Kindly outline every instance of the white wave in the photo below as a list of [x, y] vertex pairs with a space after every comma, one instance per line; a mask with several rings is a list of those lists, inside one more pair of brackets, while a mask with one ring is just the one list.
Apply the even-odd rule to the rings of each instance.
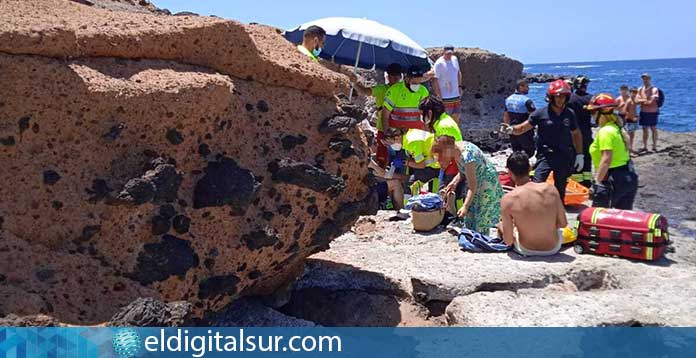
[[590, 68], [601, 67], [601, 65], [566, 65], [560, 66], [562, 65], [556, 65], [558, 66], [553, 66], [553, 68], [568, 68], [579, 69]]
[[569, 65], [568, 68], [575, 68], [580, 69], [585, 68], [589, 68], [602, 67], [599, 65]]

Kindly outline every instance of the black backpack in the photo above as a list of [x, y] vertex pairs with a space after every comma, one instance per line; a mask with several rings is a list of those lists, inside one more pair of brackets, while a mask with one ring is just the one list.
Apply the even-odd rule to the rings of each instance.
[[664, 93], [662, 89], [658, 88], [658, 95], [657, 102], [658, 108], [662, 107], [664, 103], [665, 99], [665, 97]]

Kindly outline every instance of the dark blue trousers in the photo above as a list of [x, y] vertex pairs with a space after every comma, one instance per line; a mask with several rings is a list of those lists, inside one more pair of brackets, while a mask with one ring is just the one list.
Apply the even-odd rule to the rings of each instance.
[[632, 163], [621, 167], [610, 169], [608, 175], [608, 180], [604, 181], [602, 186], [597, 187], [593, 195], [593, 207], [615, 208], [625, 210], [632, 210], [634, 201], [638, 188], [638, 177], [632, 167]]
[[548, 178], [552, 170], [554, 174], [554, 184], [559, 193], [562, 203], [564, 199], [568, 177], [572, 174], [571, 164], [568, 155], [553, 153], [542, 153], [538, 152], [533, 181], [539, 183], [545, 182]]

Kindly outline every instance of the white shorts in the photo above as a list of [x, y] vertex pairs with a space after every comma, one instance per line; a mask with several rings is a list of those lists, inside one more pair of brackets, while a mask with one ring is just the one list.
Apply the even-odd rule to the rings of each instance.
[[514, 245], [514, 250], [521, 255], [526, 256], [550, 256], [554, 255], [558, 253], [564, 241], [563, 232], [562, 230], [558, 230], [558, 241], [556, 245], [553, 249], [546, 251], [540, 251], [527, 249], [522, 246], [519, 241], [517, 230], [515, 230], [514, 233], [515, 240]]

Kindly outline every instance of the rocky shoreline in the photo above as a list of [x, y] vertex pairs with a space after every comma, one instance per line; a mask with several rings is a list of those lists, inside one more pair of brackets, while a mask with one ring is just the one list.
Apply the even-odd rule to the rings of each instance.
[[[361, 217], [350, 231], [332, 242], [328, 250], [314, 255], [306, 261], [303, 275], [290, 286], [272, 296], [243, 298], [204, 320], [187, 319], [185, 304], [139, 300], [115, 316], [108, 324], [161, 325], [183, 325], [187, 324], [308, 327], [315, 326], [685, 326], [696, 324], [696, 303], [689, 299], [696, 291], [696, 210], [690, 203], [696, 169], [694, 158], [696, 151], [690, 144], [696, 133], [661, 133], [661, 151], [634, 158], [642, 182], [637, 204], [639, 209], [661, 213], [668, 217], [675, 251], [656, 263], [644, 263], [615, 258], [576, 254], [571, 247], [565, 247], [560, 254], [549, 258], [524, 258], [512, 253], [490, 254], [466, 253], [459, 250], [454, 236], [441, 229], [425, 234], [413, 233], [409, 222], [390, 222], [391, 212]], [[494, 162], [501, 168], [509, 150], [492, 154]], [[574, 221], [578, 208], [567, 214]]]
[[529, 83], [547, 83], [555, 81], [559, 79], [568, 80], [574, 81], [577, 76], [568, 74], [560, 75], [544, 73], [538, 74], [522, 73], [522, 79]]
[[[294, 284], [285, 305], [273, 308], [252, 299], [253, 304], [265, 307], [261, 316], [236, 318], [248, 324], [264, 324], [269, 321], [291, 325], [307, 323], [332, 326], [653, 326], [691, 326], [696, 324], [695, 303], [690, 299], [696, 292], [696, 210], [691, 203], [696, 175], [695, 149], [690, 144], [696, 137], [696, 133], [677, 133], [661, 132], [661, 151], [634, 158], [642, 182], [636, 209], [662, 213], [669, 218], [674, 251], [656, 263], [636, 262], [624, 259], [576, 254], [571, 247], [565, 247], [560, 254], [549, 258], [524, 258], [512, 253], [490, 254], [468, 253], [459, 250], [455, 237], [441, 229], [427, 234], [413, 233], [409, 222], [389, 222], [390, 212], [360, 218], [352, 230], [332, 242], [329, 250], [316, 254], [308, 259], [303, 276]], [[501, 167], [507, 152], [494, 153], [494, 161]], [[572, 222], [581, 208], [576, 208], [567, 214]]]

